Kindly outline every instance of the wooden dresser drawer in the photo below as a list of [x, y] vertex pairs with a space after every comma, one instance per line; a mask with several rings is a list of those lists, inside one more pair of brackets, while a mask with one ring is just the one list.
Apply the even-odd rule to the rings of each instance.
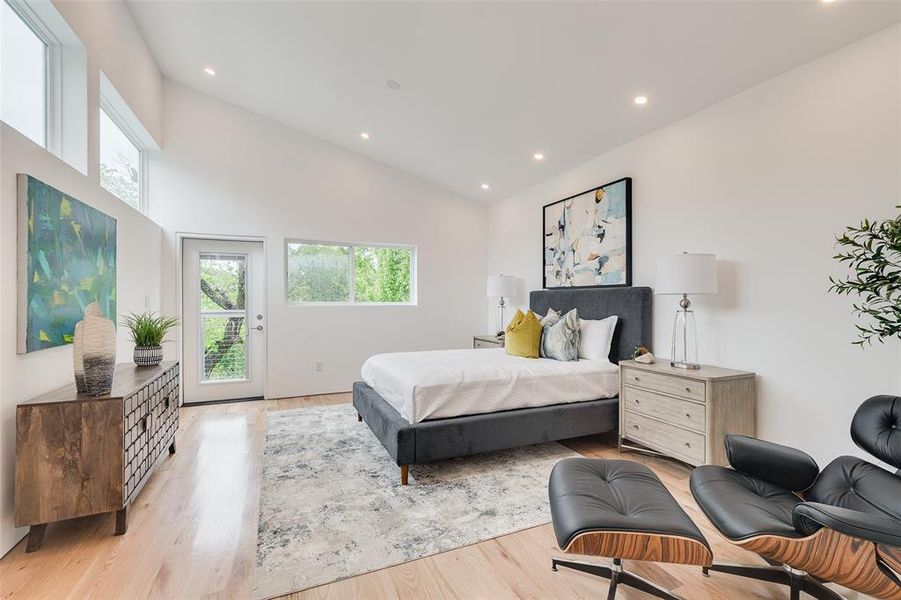
[[673, 455], [695, 465], [699, 465], [705, 463], [705, 436], [699, 433], [691, 431], [626, 410], [624, 413], [623, 436], [633, 439], [653, 449]]
[[623, 400], [625, 410], [650, 416], [677, 425], [696, 430], [703, 433], [705, 429], [705, 405], [691, 401], [679, 399], [634, 387], [625, 386]]
[[623, 383], [627, 385], [678, 396], [701, 402], [705, 401], [706, 387], [704, 381], [693, 380], [632, 369], [625, 369]]
[[486, 339], [474, 338], [473, 343], [473, 349], [498, 348], [503, 348], [504, 346], [502, 340], [490, 339]]

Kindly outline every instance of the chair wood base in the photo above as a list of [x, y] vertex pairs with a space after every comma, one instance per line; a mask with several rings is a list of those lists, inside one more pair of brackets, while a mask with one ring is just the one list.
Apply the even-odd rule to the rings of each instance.
[[409, 465], [404, 464], [400, 466], [401, 485], [405, 486], [408, 485]]
[[848, 536], [824, 527], [812, 535], [802, 538], [790, 538], [778, 536], [759, 536], [732, 543], [774, 561], [808, 573], [822, 580], [834, 582], [854, 590], [886, 600], [901, 600], [901, 581], [879, 564], [885, 558], [880, 556], [874, 543]]
[[557, 559], [552, 559], [552, 570], [557, 571], [558, 566], [564, 567], [610, 580], [607, 600], [614, 600], [618, 585], [628, 586], [664, 600], [681, 600], [678, 596], [646, 579], [623, 570], [621, 559], [613, 559], [613, 566], [598, 565]]
[[714, 563], [710, 566], [702, 567], [702, 571], [705, 576], [709, 576], [710, 571], [720, 572], [752, 579], [777, 583], [790, 586], [790, 600], [799, 600], [801, 590], [819, 600], [843, 600], [842, 596], [828, 588], [819, 581], [806, 573], [784, 566], [757, 566]]

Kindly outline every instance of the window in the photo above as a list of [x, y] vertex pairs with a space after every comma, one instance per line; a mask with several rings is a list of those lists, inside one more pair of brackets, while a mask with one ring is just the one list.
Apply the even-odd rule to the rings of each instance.
[[248, 369], [245, 292], [247, 281], [247, 256], [239, 254], [220, 254], [200, 253], [201, 292], [200, 299], [200, 313], [201, 331], [204, 349], [201, 376], [203, 382], [245, 380], [248, 376]]
[[141, 210], [140, 178], [141, 174], [141, 154], [139, 149], [110, 117], [107, 112], [101, 108], [100, 113], [100, 181], [103, 188], [136, 209]]
[[286, 245], [286, 295], [289, 303], [343, 303], [366, 304], [415, 304], [415, 248], [410, 246], [351, 244], [314, 242], [288, 241]]
[[5, 122], [41, 146], [47, 147], [47, 45], [6, 2], [0, 2], [0, 72], [2, 76], [0, 102], [0, 114]]

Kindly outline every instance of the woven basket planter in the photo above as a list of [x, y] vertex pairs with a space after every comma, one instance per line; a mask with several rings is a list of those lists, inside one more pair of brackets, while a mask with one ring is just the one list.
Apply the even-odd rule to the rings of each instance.
[[134, 354], [133, 356], [135, 364], [140, 367], [151, 367], [160, 364], [163, 358], [163, 350], [161, 346], [136, 346], [134, 349]]

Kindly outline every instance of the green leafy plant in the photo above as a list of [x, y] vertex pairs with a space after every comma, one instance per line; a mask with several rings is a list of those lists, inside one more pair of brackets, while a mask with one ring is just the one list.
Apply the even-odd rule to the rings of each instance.
[[151, 312], [131, 313], [123, 318], [122, 325], [129, 329], [132, 340], [136, 346], [160, 346], [168, 331], [178, 323], [178, 319], [174, 317], [167, 317]]
[[872, 344], [875, 339], [883, 344], [886, 338], [901, 337], [901, 213], [896, 218], [877, 221], [864, 220], [858, 227], [848, 227], [844, 234], [836, 238], [836, 245], [842, 249], [833, 257], [850, 268], [851, 274], [843, 278], [830, 277], [830, 290], [842, 295], [857, 294], [861, 300], [852, 305], [855, 314], [862, 318], [864, 322], [856, 324], [858, 339], [853, 343], [860, 346]]

